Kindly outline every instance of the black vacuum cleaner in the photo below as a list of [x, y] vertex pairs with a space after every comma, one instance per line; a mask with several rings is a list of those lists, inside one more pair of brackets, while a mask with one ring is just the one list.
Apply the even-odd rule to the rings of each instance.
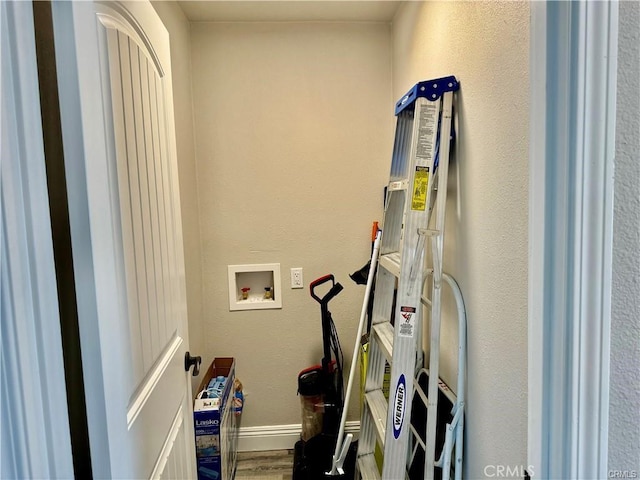
[[[320, 304], [321, 310], [323, 353], [321, 364], [310, 367], [301, 371], [298, 376], [298, 393], [301, 397], [302, 417], [302, 428], [301, 439], [295, 444], [293, 472], [292, 480], [311, 480], [333, 478], [325, 474], [331, 470], [332, 462], [342, 411], [344, 407], [343, 356], [335, 326], [327, 304], [342, 291], [343, 286], [336, 282], [333, 275], [329, 274], [310, 283], [310, 296]], [[347, 457], [345, 465], [345, 474], [340, 476], [341, 479], [353, 478], [355, 465], [355, 449]], [[316, 288], [331, 281], [330, 289], [320, 298], [316, 293]]]

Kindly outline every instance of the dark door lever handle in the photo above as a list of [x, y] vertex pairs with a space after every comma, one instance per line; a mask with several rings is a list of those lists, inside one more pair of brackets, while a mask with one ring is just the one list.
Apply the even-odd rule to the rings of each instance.
[[201, 362], [202, 361], [201, 356], [191, 356], [189, 350], [185, 354], [184, 363], [185, 371], [188, 372], [191, 366], [195, 366], [192, 373], [193, 376], [199, 376], [199, 370]]

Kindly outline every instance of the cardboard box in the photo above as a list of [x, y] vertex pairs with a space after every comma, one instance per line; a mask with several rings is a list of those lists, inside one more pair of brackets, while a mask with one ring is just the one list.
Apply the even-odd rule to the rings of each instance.
[[[237, 443], [237, 424], [233, 409], [235, 362], [231, 357], [214, 358], [198, 387], [198, 394], [194, 402], [194, 423], [198, 480], [230, 480], [234, 477], [236, 461]], [[220, 376], [226, 377], [224, 385], [218, 398], [200, 398], [211, 380]]]

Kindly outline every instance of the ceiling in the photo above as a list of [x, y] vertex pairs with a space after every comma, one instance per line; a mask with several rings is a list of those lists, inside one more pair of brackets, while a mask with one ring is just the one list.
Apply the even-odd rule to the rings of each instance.
[[244, 0], [222, 1], [215, 0], [187, 1], [179, 0], [179, 4], [189, 20], [193, 22], [265, 22], [288, 21], [351, 21], [390, 22], [400, 4], [400, 0], [386, 1], [352, 0], [341, 1], [323, 0], [292, 0], [288, 1], [272, 0]]

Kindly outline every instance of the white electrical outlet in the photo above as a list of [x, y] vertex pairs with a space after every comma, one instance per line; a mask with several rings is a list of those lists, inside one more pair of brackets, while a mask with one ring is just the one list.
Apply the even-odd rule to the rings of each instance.
[[294, 289], [302, 288], [304, 287], [303, 282], [303, 269], [300, 267], [296, 268], [292, 268], [290, 269], [291, 275], [291, 288]]

